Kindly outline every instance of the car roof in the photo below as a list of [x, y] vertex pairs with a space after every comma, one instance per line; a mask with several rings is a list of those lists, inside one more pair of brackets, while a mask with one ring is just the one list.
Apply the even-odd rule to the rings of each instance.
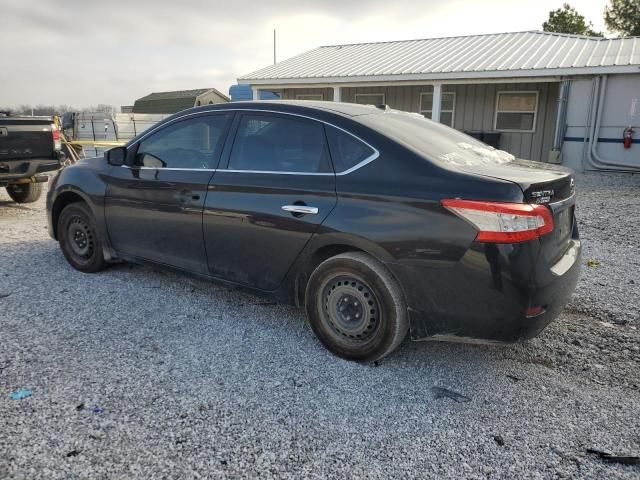
[[264, 101], [242, 101], [202, 106], [192, 109], [195, 111], [220, 110], [244, 108], [268, 109], [285, 112], [302, 111], [309, 113], [310, 110], [329, 112], [348, 117], [352, 117], [380, 113], [384, 113], [384, 108], [374, 106], [349, 103], [324, 101], [286, 100], [268, 100]]

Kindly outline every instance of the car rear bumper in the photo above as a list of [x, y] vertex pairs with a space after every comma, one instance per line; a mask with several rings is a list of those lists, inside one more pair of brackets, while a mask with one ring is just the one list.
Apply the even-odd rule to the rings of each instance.
[[[446, 266], [434, 266], [388, 263], [389, 267], [401, 283], [409, 309], [412, 340], [437, 339], [480, 342], [516, 342], [537, 336], [560, 313], [570, 299], [579, 278], [581, 258], [581, 242], [577, 239], [572, 239], [564, 255], [552, 265], [545, 267], [539, 242], [535, 241], [524, 244], [508, 245], [474, 244], [458, 263]], [[527, 310], [533, 307], [542, 307], [542, 311], [527, 316]]]

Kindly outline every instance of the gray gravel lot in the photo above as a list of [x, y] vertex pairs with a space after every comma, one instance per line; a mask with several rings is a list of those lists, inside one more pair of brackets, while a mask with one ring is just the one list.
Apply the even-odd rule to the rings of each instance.
[[[514, 346], [482, 346], [431, 342], [403, 344], [399, 351], [376, 366], [349, 363], [329, 355], [314, 337], [302, 311], [217, 286], [138, 266], [119, 264], [100, 274], [86, 275], [72, 270], [47, 234], [43, 201], [27, 206], [14, 205], [0, 192], [0, 478], [319, 478], [640, 478], [640, 467], [606, 463], [585, 449], [594, 448], [618, 454], [640, 455], [640, 250], [640, 176], [590, 175], [579, 178], [579, 219], [587, 259], [600, 263], [585, 270], [568, 310], [537, 339]], [[436, 395], [432, 387], [448, 388], [471, 399], [467, 403]], [[32, 397], [13, 401], [8, 394], [20, 388], [32, 389]]]

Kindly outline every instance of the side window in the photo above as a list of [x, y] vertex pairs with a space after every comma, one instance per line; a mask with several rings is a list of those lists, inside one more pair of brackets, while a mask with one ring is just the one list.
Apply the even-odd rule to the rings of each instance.
[[218, 114], [198, 117], [177, 122], [151, 135], [140, 143], [136, 156], [136, 165], [155, 168], [212, 168], [212, 160], [219, 152], [224, 140], [223, 136], [229, 115]]
[[375, 153], [374, 150], [355, 137], [347, 133], [332, 127], [326, 127], [331, 156], [336, 173], [343, 172], [353, 167], [368, 158]]
[[323, 127], [321, 123], [290, 116], [282, 116], [255, 114], [246, 114], [241, 117], [229, 162], [229, 169], [257, 171], [315, 173], [331, 172], [330, 164], [326, 150], [326, 143]]

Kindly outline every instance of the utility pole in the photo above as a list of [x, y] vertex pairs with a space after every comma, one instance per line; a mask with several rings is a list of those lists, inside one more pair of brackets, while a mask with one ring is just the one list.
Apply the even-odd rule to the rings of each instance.
[[273, 32], [273, 62], [275, 65], [276, 61], [276, 29], [274, 29]]

